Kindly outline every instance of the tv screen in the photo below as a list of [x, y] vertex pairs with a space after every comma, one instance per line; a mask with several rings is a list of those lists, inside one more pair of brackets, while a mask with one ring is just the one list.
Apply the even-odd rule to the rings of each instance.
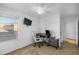
[[31, 26], [32, 21], [27, 18], [24, 18], [24, 24], [28, 26]]

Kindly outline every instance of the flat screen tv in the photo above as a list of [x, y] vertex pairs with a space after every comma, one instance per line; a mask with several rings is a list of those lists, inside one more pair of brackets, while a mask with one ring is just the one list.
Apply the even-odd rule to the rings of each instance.
[[26, 18], [24, 18], [24, 24], [28, 26], [31, 26], [32, 22], [30, 19]]

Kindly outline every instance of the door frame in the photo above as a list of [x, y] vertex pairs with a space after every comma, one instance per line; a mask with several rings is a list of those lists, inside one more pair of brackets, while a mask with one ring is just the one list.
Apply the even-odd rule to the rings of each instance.
[[77, 18], [76, 21], [76, 46], [79, 46], [78, 40], [79, 36], [78, 38], [79, 34], [78, 36], [79, 32], [78, 30], [79, 26], [78, 28], [79, 18]]
[[76, 26], [76, 35], [77, 33], [76, 40], [77, 38], [76, 43], [76, 44], [79, 48], [79, 18], [77, 18], [76, 22], [77, 26], [76, 24], [77, 28]]

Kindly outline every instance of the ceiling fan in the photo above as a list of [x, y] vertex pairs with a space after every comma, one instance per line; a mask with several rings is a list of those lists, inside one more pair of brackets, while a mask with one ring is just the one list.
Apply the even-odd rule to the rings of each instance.
[[48, 8], [50, 8], [54, 5], [56, 4], [54, 3], [41, 3], [38, 5], [33, 6], [32, 10], [38, 14], [40, 15], [46, 13], [44, 12], [48, 11]]

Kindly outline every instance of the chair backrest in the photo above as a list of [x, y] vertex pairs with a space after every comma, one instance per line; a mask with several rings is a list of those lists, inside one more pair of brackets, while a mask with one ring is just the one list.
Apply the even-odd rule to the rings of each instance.
[[46, 34], [50, 34], [49, 30], [45, 30]]
[[32, 34], [34, 41], [37, 41], [36, 37], [36, 33], [32, 32]]
[[47, 37], [49, 38], [51, 35], [49, 30], [45, 30]]

